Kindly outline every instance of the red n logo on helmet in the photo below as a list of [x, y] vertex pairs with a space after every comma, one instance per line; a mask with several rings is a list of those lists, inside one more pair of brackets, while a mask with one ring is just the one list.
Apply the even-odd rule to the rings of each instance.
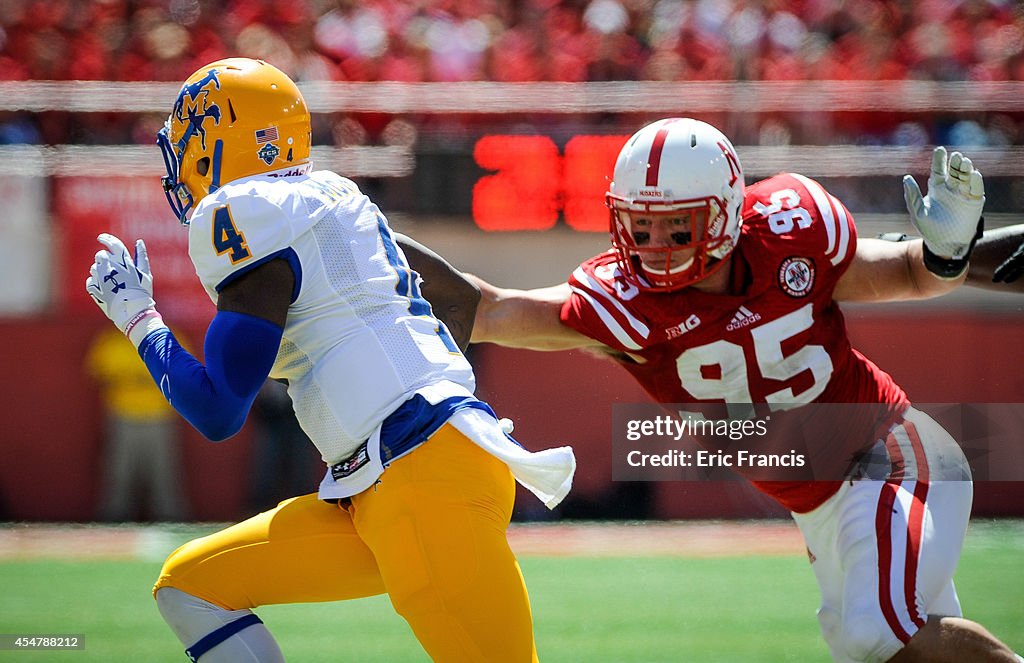
[[724, 153], [729, 165], [731, 176], [729, 183], [730, 187], [734, 185], [738, 178], [740, 169], [739, 163], [737, 157], [729, 146], [722, 142], [717, 142], [717, 144], [722, 151]]

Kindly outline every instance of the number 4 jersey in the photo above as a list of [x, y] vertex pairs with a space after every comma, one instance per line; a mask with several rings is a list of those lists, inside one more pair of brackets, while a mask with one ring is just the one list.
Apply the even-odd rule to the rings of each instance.
[[419, 291], [418, 275], [411, 270], [380, 210], [350, 181], [326, 170], [309, 173], [300, 168], [235, 180], [204, 198], [190, 219], [189, 252], [200, 280], [215, 304], [221, 289], [256, 266], [277, 257], [289, 261], [296, 279], [284, 335], [271, 376], [287, 380], [298, 420], [330, 466], [351, 455], [379, 426], [384, 418], [417, 392], [424, 393], [431, 402], [452, 396], [470, 396], [476, 385], [471, 367]]
[[[709, 294], [691, 288], [665, 293], [639, 291], [622, 279], [614, 252], [606, 252], [583, 263], [568, 280], [573, 293], [560, 312], [563, 323], [608, 346], [615, 357], [658, 402], [677, 404], [730, 403], [765, 403], [776, 414], [806, 404], [878, 404], [869, 408], [845, 410], [840, 420], [826, 422], [815, 430], [814, 452], [848, 458], [868, 448], [889, 427], [908, 402], [892, 378], [851, 347], [842, 314], [833, 298], [833, 289], [855, 255], [857, 241], [854, 220], [844, 206], [816, 182], [797, 174], [782, 174], [746, 187], [740, 239], [732, 256], [731, 292], [736, 294]], [[835, 492], [842, 476], [830, 476], [828, 481], [759, 481], [753, 477], [755, 485], [794, 512], [809, 512]], [[765, 440], [766, 448], [788, 448], [788, 440]]]

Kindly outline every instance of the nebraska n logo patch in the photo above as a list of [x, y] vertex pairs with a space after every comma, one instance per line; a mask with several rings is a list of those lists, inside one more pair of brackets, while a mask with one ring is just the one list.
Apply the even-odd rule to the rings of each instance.
[[778, 282], [781, 289], [788, 295], [795, 298], [801, 298], [807, 296], [812, 290], [815, 277], [815, 269], [813, 260], [804, 257], [794, 256], [784, 260], [780, 265], [778, 276]]

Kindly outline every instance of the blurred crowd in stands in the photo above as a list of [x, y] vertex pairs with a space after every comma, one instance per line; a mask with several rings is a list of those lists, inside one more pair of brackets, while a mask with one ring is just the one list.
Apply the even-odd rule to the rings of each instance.
[[[1024, 79], [1024, 3], [1003, 0], [202, 0], [0, 0], [0, 80], [182, 80], [200, 65], [228, 55], [262, 57], [302, 81], [489, 81], [898, 80], [902, 79], [995, 81]], [[52, 124], [8, 118], [0, 142], [149, 142], [152, 126], [131, 130], [85, 119]], [[966, 125], [967, 137], [983, 144], [1016, 142], [1018, 122], [1000, 117]], [[929, 137], [912, 126], [899, 135], [892, 126], [882, 142], [926, 142]], [[773, 141], [769, 131], [760, 142]]]
[[263, 57], [302, 80], [516, 81], [864, 79], [1017, 80], [1024, 76], [1024, 5], [1008, 0], [391, 0], [95, 0], [8, 0], [0, 3], [0, 79], [179, 80], [210, 60], [232, 54]]

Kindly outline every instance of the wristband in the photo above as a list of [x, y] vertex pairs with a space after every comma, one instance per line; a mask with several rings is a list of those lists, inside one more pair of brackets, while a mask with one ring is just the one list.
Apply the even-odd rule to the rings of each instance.
[[984, 217], [980, 216], [976, 231], [963, 258], [946, 258], [935, 254], [929, 247], [926, 240], [923, 245], [923, 261], [927, 270], [942, 280], [953, 280], [961, 276], [968, 268], [970, 256], [977, 241], [983, 235], [984, 223]]
[[970, 251], [968, 251], [968, 255], [961, 259], [945, 258], [939, 256], [933, 253], [925, 242], [923, 248], [924, 264], [928, 271], [937, 277], [944, 280], [954, 280], [963, 274], [968, 267]]
[[131, 318], [126, 325], [125, 330], [126, 335], [137, 349], [144, 339], [153, 331], [157, 329], [166, 327], [160, 314], [154, 309], [147, 309], [140, 312]]

